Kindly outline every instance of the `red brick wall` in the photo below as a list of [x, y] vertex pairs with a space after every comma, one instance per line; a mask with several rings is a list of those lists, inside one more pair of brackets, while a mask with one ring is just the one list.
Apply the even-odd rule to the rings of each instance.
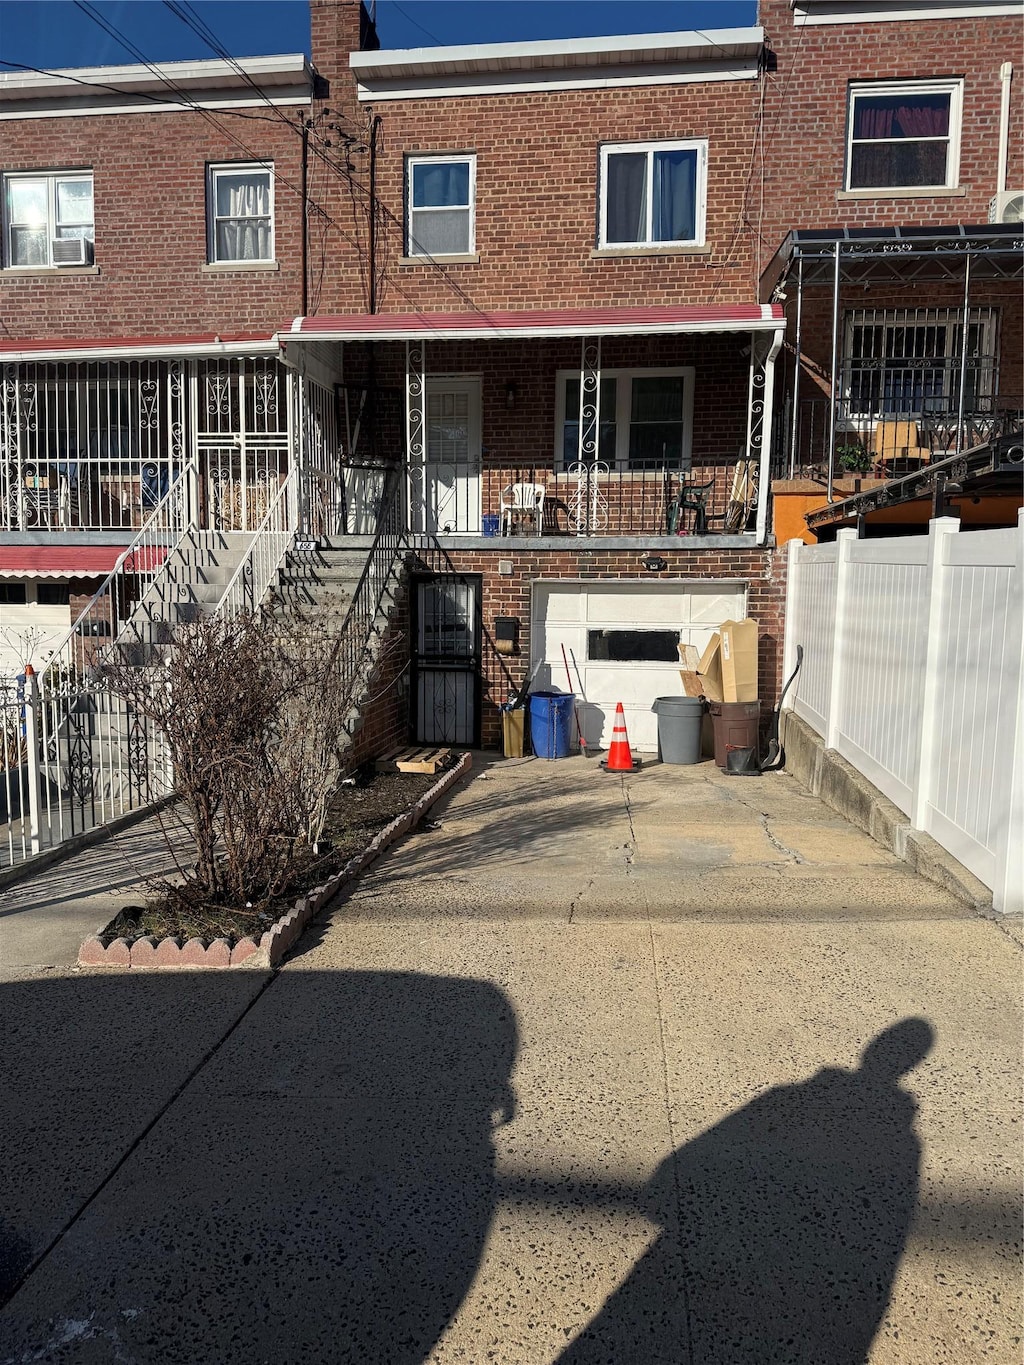
[[[501, 748], [501, 703], [526, 680], [529, 670], [531, 638], [531, 584], [538, 578], [641, 580], [647, 582], [679, 578], [702, 579], [745, 579], [748, 584], [748, 611], [760, 623], [759, 662], [761, 694], [765, 712], [776, 703], [779, 693], [783, 631], [786, 556], [784, 550], [730, 549], [693, 552], [658, 549], [669, 565], [662, 575], [653, 575], [643, 568], [640, 549], [577, 550], [565, 545], [555, 550], [461, 550], [450, 542], [434, 551], [419, 551], [419, 559], [426, 572], [481, 574], [484, 638], [483, 665], [482, 743], [487, 748]], [[519, 617], [519, 654], [511, 658], [497, 654], [493, 645], [493, 624], [496, 616]], [[498, 558], [513, 560], [513, 574], [507, 577], [498, 573]]]
[[[461, 310], [470, 307], [518, 308], [749, 301], [753, 296], [751, 235], [742, 213], [759, 87], [756, 79], [688, 85], [544, 92], [377, 102], [373, 110], [381, 119], [377, 185], [382, 203], [380, 311]], [[707, 137], [709, 146], [706, 254], [595, 259], [599, 150], [600, 143]], [[476, 264], [402, 264], [404, 156], [467, 151], [476, 153]], [[366, 155], [355, 152], [351, 183], [340, 191], [331, 212], [336, 224], [326, 227], [328, 277], [319, 298], [319, 310], [328, 313], [365, 305]], [[352, 239], [363, 247], [364, 266], [356, 278], [349, 269]], [[318, 25], [314, 20], [314, 58], [319, 66]]]
[[[761, 0], [759, 17], [778, 65], [769, 78], [765, 107], [765, 215], [761, 234], [769, 258], [790, 229], [832, 226], [977, 224], [987, 222], [989, 202], [996, 188], [1000, 94], [999, 67], [1005, 60], [1014, 61], [1007, 187], [1020, 189], [1024, 182], [1024, 98], [1020, 58], [1022, 29], [1019, 17], [819, 25], [796, 28], [789, 0]], [[964, 196], [933, 196], [838, 198], [844, 186], [847, 89], [848, 81], [962, 76], [964, 83], [960, 175]]]
[[355, 767], [369, 759], [375, 758], [409, 742], [410, 730], [409, 689], [410, 654], [408, 585], [406, 583], [393, 610], [381, 647], [380, 664], [366, 701], [361, 710], [362, 722], [354, 738], [350, 766]]
[[[217, 112], [214, 126], [197, 113], [144, 113], [3, 122], [0, 158], [3, 171], [93, 168], [96, 274], [62, 269], [35, 276], [2, 273], [4, 339], [154, 337], [201, 332], [267, 333], [286, 325], [301, 309], [301, 137], [261, 108], [241, 112], [261, 115], [258, 121]], [[206, 163], [271, 159], [275, 167], [275, 248], [280, 270], [207, 272]], [[303, 109], [281, 110], [294, 122]]]

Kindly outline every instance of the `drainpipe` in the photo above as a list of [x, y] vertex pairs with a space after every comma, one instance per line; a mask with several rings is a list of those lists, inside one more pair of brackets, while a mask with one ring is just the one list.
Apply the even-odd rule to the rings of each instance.
[[802, 315], [803, 293], [803, 256], [798, 259], [798, 279], [795, 342], [795, 360], [792, 398], [793, 406], [789, 471], [789, 478], [794, 479], [798, 452], [799, 438], [799, 399], [802, 358]]
[[832, 340], [830, 394], [829, 448], [828, 455], [827, 502], [831, 505], [834, 501], [834, 473], [835, 455], [838, 353], [839, 302], [840, 292], [840, 243], [837, 239], [834, 250], [834, 268], [832, 322]]
[[309, 141], [309, 121], [303, 117], [301, 124], [301, 185], [302, 217], [301, 244], [301, 271], [302, 275], [301, 294], [301, 315], [305, 318], [308, 314], [308, 151]]
[[1000, 69], [1001, 92], [997, 179], [996, 184], [997, 193], [1005, 191], [1008, 154], [1010, 101], [1011, 84], [1013, 69], [1012, 63], [1004, 62]]

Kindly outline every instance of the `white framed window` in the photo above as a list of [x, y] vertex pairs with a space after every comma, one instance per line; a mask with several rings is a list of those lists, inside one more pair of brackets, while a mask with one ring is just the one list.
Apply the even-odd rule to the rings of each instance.
[[[614, 470], [689, 469], [691, 460], [693, 399], [695, 369], [691, 367], [601, 370], [598, 450], [596, 458]], [[556, 466], [564, 468], [579, 460], [579, 424], [580, 374], [578, 370], [557, 371], [556, 400]]]
[[[3, 221], [4, 231], [3, 264], [8, 267], [48, 267], [57, 264], [62, 253], [82, 265], [91, 262], [94, 238], [93, 179], [91, 170], [72, 171], [22, 172], [5, 174], [3, 178]], [[88, 244], [78, 253], [55, 247], [55, 242], [81, 240]]]
[[953, 188], [958, 185], [960, 125], [963, 83], [959, 80], [926, 80], [906, 82], [876, 82], [851, 84], [849, 88], [846, 190], [917, 188], [926, 189]]
[[275, 260], [274, 230], [273, 167], [268, 164], [228, 163], [208, 166], [208, 258], [211, 263], [268, 261]]
[[600, 152], [600, 218], [599, 241], [600, 247], [635, 246], [703, 245], [705, 238], [707, 142], [703, 140], [602, 145]]
[[408, 157], [407, 162], [407, 196], [406, 247], [408, 256], [466, 255], [475, 252], [475, 199], [476, 157], [471, 154], [454, 156]]
[[885, 418], [924, 418], [941, 416], [960, 409], [961, 378], [964, 384], [963, 407], [969, 415], [993, 410], [997, 369], [995, 308], [970, 308], [966, 338], [967, 354], [964, 358], [963, 309], [852, 309], [845, 317], [842, 385], [849, 417], [859, 423]]

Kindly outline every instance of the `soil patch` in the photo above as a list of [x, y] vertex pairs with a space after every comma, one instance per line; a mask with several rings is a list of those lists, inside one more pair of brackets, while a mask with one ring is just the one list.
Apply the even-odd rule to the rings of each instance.
[[250, 906], [232, 907], [209, 905], [181, 908], [154, 897], [142, 905], [125, 906], [98, 936], [105, 948], [119, 937], [129, 942], [140, 937], [198, 939], [207, 946], [217, 939], [226, 939], [232, 947], [242, 938], [257, 938], [290, 910], [297, 898], [326, 881], [369, 844], [374, 836], [418, 801], [439, 780], [436, 776], [396, 773], [378, 773], [366, 770], [341, 785], [332, 799], [322, 839], [315, 854], [310, 849], [296, 865], [294, 877], [279, 895]]

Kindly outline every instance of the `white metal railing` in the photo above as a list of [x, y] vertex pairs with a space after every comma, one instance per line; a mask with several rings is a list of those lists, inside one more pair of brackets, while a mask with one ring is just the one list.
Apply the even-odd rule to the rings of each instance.
[[129, 634], [134, 614], [145, 600], [151, 613], [160, 596], [151, 592], [166, 561], [194, 524], [196, 466], [194, 461], [185, 466], [38, 674], [29, 665], [22, 685], [6, 695], [3, 708], [4, 808], [6, 862], [15, 863], [170, 793], [169, 767], [163, 738], [112, 689], [100, 665], [111, 658], [110, 646]]
[[249, 547], [232, 576], [217, 606], [217, 614], [231, 616], [243, 611], [256, 611], [262, 603], [294, 539], [297, 521], [298, 473], [293, 469], [282, 484], [255, 532]]
[[926, 536], [859, 541], [854, 531], [840, 531], [835, 545], [808, 546], [790, 542], [785, 672], [801, 644], [804, 665], [787, 703], [909, 817], [912, 827], [927, 832], [990, 888], [996, 910], [1018, 913], [1024, 909], [1024, 733], [1022, 633], [1024, 614], [1024, 511], [1016, 528], [960, 533], [957, 519], [934, 519]]

